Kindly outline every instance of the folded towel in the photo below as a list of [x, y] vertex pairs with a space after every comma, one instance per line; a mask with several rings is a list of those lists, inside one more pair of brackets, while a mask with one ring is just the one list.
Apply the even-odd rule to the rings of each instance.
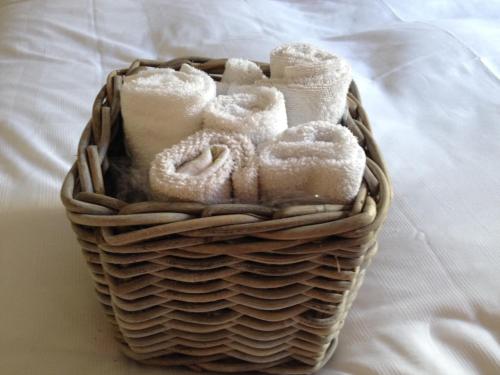
[[269, 140], [287, 129], [287, 121], [285, 104], [283, 94], [273, 87], [267, 87], [237, 86], [230, 89], [231, 95], [221, 95], [207, 105], [204, 112], [203, 119], [203, 127], [207, 129], [212, 129], [220, 131], [232, 131], [244, 134], [247, 136], [257, 145], [264, 141]]
[[263, 73], [260, 67], [252, 61], [238, 58], [229, 58], [225, 64], [225, 69], [221, 78], [221, 82], [217, 82], [217, 95], [224, 95], [228, 92], [229, 86], [249, 85], [259, 80], [268, 78]]
[[149, 181], [152, 194], [155, 199], [193, 201], [209, 204], [223, 203], [235, 200], [242, 203], [255, 203], [258, 199], [258, 185], [255, 149], [251, 141], [245, 135], [234, 133], [224, 133], [211, 130], [201, 130], [175, 145], [160, 152], [153, 161], [149, 173]]
[[352, 133], [345, 127], [327, 122], [319, 121], [304, 124], [288, 129], [275, 140], [262, 148], [259, 159], [259, 177], [261, 198], [266, 202], [273, 202], [285, 199], [318, 198], [334, 203], [343, 204], [350, 203], [357, 195], [365, 168], [366, 158], [365, 153]]
[[286, 45], [273, 50], [271, 54], [271, 79], [258, 81], [257, 84], [274, 86], [283, 92], [285, 98], [289, 127], [308, 122], [321, 120], [336, 123], [340, 120], [345, 110], [347, 94], [352, 78], [351, 67], [344, 59], [306, 44], [299, 43]]
[[202, 113], [207, 103], [215, 97], [216, 93], [215, 82], [204, 72], [184, 63], [179, 72], [169, 68], [163, 69], [144, 70], [133, 75], [126, 77], [121, 92], [121, 103], [124, 125], [125, 140], [134, 165], [138, 168], [144, 170], [146, 174], [149, 169], [149, 164], [157, 153], [201, 129]]

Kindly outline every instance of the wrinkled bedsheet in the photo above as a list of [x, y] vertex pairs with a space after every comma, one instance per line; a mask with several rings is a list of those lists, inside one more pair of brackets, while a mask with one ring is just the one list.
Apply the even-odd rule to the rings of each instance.
[[90, 115], [92, 101], [111, 70], [127, 66], [135, 57], [168, 59], [188, 55], [216, 57], [236, 56], [265, 61], [272, 48], [286, 41], [306, 41], [349, 58], [377, 139], [385, 155], [396, 195], [386, 224], [380, 235], [380, 248], [344, 327], [336, 354], [319, 374], [500, 374], [500, 98], [500, 3], [496, 1], [454, 1], [422, 2], [389, 0], [369, 1], [214, 1], [104, 0], [80, 1], [56, 0], [48, 1], [0, 1], [0, 374], [165, 374], [163, 369], [140, 366], [120, 354], [94, 295], [92, 283], [58, 197], [61, 181], [75, 158], [78, 137]]

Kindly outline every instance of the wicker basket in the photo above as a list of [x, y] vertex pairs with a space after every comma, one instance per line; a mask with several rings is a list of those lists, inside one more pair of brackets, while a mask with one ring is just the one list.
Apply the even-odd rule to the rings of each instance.
[[[180, 68], [181, 63], [187, 63], [206, 71], [217, 81], [224, 68], [224, 59], [186, 58], [165, 62], [137, 60], [129, 68], [112, 72], [95, 100], [91, 119], [83, 132], [78, 149], [78, 158], [65, 179], [61, 193], [62, 200], [94, 279], [98, 298], [116, 330], [117, 339], [126, 355], [143, 363], [168, 366], [183, 366], [203, 372], [230, 373], [309, 374], [322, 367], [334, 352], [340, 330], [363, 279], [366, 268], [377, 249], [376, 236], [387, 213], [392, 193], [384, 165], [354, 83], [350, 87], [348, 107], [342, 121], [357, 137], [367, 153], [367, 166], [360, 192], [352, 205], [300, 204], [277, 207], [236, 204], [206, 205], [195, 203], [142, 202], [129, 204], [113, 197], [113, 177], [109, 172], [109, 156], [124, 153], [119, 94], [123, 76], [132, 74], [144, 66]], [[268, 75], [269, 65], [259, 64]]]

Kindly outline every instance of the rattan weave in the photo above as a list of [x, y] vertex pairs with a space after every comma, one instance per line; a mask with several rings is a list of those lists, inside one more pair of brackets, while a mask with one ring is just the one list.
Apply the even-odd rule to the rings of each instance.
[[[129, 68], [112, 72], [94, 103], [92, 117], [81, 136], [77, 160], [64, 181], [61, 197], [94, 279], [98, 298], [116, 330], [116, 334], [125, 355], [144, 363], [169, 366], [182, 366], [205, 372], [291, 374], [309, 374], [323, 366], [335, 350], [339, 332], [363, 279], [365, 271], [377, 249], [377, 234], [386, 216], [392, 193], [384, 164], [374, 139], [355, 84], [351, 84], [346, 112], [342, 121], [358, 138], [367, 155], [367, 166], [360, 192], [352, 205], [298, 203], [271, 207], [260, 205], [226, 204], [209, 206], [197, 203], [140, 202], [130, 204], [113, 197], [113, 177], [109, 170], [109, 155], [123, 153], [123, 138], [119, 96], [123, 77], [147, 66], [179, 68], [182, 63], [189, 63], [219, 79], [224, 67], [224, 59], [212, 60], [194, 57], [165, 62], [137, 60]], [[269, 65], [260, 64], [267, 75]]]

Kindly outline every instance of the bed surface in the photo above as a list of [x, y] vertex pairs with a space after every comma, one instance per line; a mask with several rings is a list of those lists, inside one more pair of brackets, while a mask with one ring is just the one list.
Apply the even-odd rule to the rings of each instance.
[[92, 282], [58, 196], [62, 179], [74, 160], [78, 138], [89, 117], [94, 97], [111, 70], [124, 67], [137, 57], [165, 60], [180, 56], [237, 57], [266, 61], [272, 48], [286, 41], [306, 41], [349, 58], [377, 139], [383, 151], [394, 186], [394, 202], [380, 237], [380, 248], [346, 322], [336, 354], [319, 374], [500, 374], [500, 84], [500, 3], [496, 1], [439, 1], [434, 6], [393, 0], [367, 1], [148, 1], [77, 1], [56, 0], [50, 1], [0, 1], [0, 292], [0, 374], [165, 374], [163, 369], [139, 366], [120, 354], [93, 292]]

